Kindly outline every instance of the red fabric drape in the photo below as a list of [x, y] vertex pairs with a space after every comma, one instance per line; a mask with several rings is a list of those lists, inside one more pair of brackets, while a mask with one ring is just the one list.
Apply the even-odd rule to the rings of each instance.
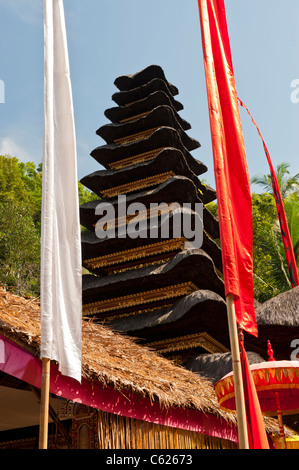
[[241, 360], [244, 395], [245, 402], [249, 445], [250, 449], [270, 449], [269, 444], [263, 421], [261, 409], [257, 393], [252, 374], [244, 346], [242, 341], [240, 344], [240, 354]]
[[254, 306], [252, 243], [252, 204], [250, 186], [243, 135], [240, 118], [226, 19], [224, 0], [198, 0], [207, 91], [213, 152], [215, 177], [219, 219], [225, 289], [226, 295], [230, 294], [234, 296], [237, 321], [241, 328], [254, 336], [258, 336]]
[[290, 234], [283, 203], [278, 182], [275, 171], [273, 167], [269, 152], [261, 133], [260, 130], [248, 109], [242, 101], [238, 99], [241, 106], [245, 108], [251, 118], [253, 123], [255, 126], [262, 141], [265, 153], [268, 163], [270, 171], [272, 183], [273, 192], [276, 204], [278, 216], [285, 253], [291, 284], [293, 288], [299, 285], [299, 278], [296, 261]]
[[[114, 414], [136, 419], [204, 434], [219, 438], [237, 442], [238, 436], [235, 427], [218, 416], [197, 410], [185, 409], [181, 407], [162, 407], [158, 401], [153, 402], [148, 398], [127, 390], [118, 390], [109, 385], [96, 380], [91, 381], [83, 377], [81, 382], [61, 374], [55, 364], [51, 363], [50, 386], [50, 393], [68, 400], [84, 404], [90, 407]], [[0, 371], [19, 379], [35, 387], [40, 389], [42, 377], [42, 363], [40, 359], [12, 341], [0, 335], [0, 343], [5, 362], [0, 361]]]

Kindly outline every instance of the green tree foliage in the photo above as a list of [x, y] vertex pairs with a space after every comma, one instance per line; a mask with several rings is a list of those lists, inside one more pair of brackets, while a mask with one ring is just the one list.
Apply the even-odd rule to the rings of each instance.
[[[285, 255], [272, 187], [271, 176], [269, 174], [262, 177], [255, 177], [251, 179], [252, 183], [258, 184], [267, 192], [260, 195], [253, 195], [254, 251], [256, 269], [255, 269], [257, 292], [258, 298], [262, 301], [279, 293], [291, 288]], [[289, 170], [289, 164], [283, 163], [276, 167], [276, 174], [282, 198], [287, 220], [297, 265], [299, 267], [299, 174], [291, 176]], [[273, 211], [273, 217], [270, 215]], [[265, 266], [264, 272], [263, 265]]]
[[14, 158], [7, 156], [0, 156], [0, 282], [15, 292], [22, 295], [39, 295], [40, 237], [41, 174], [36, 168], [34, 163], [23, 163]]
[[[271, 178], [269, 174], [263, 177], [253, 177], [252, 182], [261, 186], [265, 192], [260, 194], [252, 193], [253, 237], [253, 256], [254, 278], [255, 297], [258, 301], [262, 302], [279, 294], [291, 288], [286, 260], [274, 196], [273, 197]], [[288, 164], [283, 163], [277, 166], [277, 178], [280, 185], [282, 195], [284, 199], [284, 205], [297, 265], [299, 267], [299, 197], [298, 193], [299, 183], [299, 175], [290, 176]], [[211, 203], [206, 206], [214, 215], [217, 215], [217, 203]]]
[[[30, 295], [39, 296], [40, 282], [40, 241], [41, 219], [42, 185], [42, 164], [37, 166], [32, 162], [24, 163], [13, 157], [0, 155], [0, 283], [19, 295]], [[78, 183], [79, 202], [81, 204], [95, 198], [95, 195]]]
[[[0, 155], [0, 283], [5, 285], [11, 290], [21, 295], [39, 295], [40, 245], [42, 185], [42, 165], [37, 166], [32, 162], [24, 163], [13, 157]], [[272, 193], [271, 177], [267, 176], [260, 178], [255, 177], [252, 182], [262, 185], [264, 192], [260, 194], [253, 193], [252, 197], [253, 209], [253, 253], [255, 298], [261, 302], [291, 288], [279, 226], [275, 202]], [[284, 163], [277, 166], [277, 174], [284, 200], [284, 204], [296, 259], [299, 265], [299, 175], [290, 176], [288, 165]], [[86, 189], [82, 184], [78, 183], [79, 204], [98, 198], [95, 194]], [[217, 216], [217, 203], [211, 203], [206, 206], [213, 214]]]
[[277, 212], [274, 197], [268, 193], [257, 194], [253, 193], [252, 197], [253, 217], [253, 255], [254, 277], [255, 296], [258, 301], [262, 302], [277, 295], [282, 292], [291, 288], [288, 273], [278, 221]]
[[[283, 162], [277, 166], [275, 172], [278, 183], [280, 190], [281, 196], [283, 200], [291, 194], [299, 191], [299, 173], [294, 176], [290, 176], [289, 167], [288, 163]], [[268, 175], [258, 176], [254, 176], [251, 180], [252, 183], [259, 185], [263, 187], [264, 191], [271, 193], [273, 196], [272, 181], [271, 176], [269, 173]]]
[[294, 252], [298, 268], [299, 266], [299, 196], [297, 191], [289, 196], [284, 202], [284, 206], [291, 238]]
[[9, 289], [20, 295], [39, 295], [40, 251], [40, 236], [39, 229], [35, 226], [30, 205], [21, 201], [13, 200], [0, 202], [0, 283], [5, 285]]
[[99, 196], [87, 189], [81, 184], [83, 183], [78, 182], [79, 200], [79, 205], [81, 205], [92, 200], [98, 200], [99, 198]]

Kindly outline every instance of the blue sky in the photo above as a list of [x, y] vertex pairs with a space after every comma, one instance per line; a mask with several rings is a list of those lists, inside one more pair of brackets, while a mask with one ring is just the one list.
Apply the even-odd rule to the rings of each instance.
[[[75, 113], [78, 155], [78, 178], [82, 177], [100, 168], [89, 154], [96, 147], [105, 143], [95, 133], [96, 129], [108, 122], [104, 115], [105, 109], [114, 106], [111, 96], [117, 90], [113, 83], [119, 75], [134, 73], [151, 64], [161, 65], [169, 81], [179, 88], [178, 100], [185, 106], [180, 115], [191, 123], [192, 129], [187, 133], [201, 142], [201, 147], [192, 154], [207, 164], [209, 170], [205, 177], [210, 184], [214, 185], [213, 166], [197, 0], [64, 0]], [[283, 161], [289, 162], [291, 174], [299, 173], [299, 103], [291, 101], [291, 83], [297, 79], [299, 84], [299, 0], [226, 0], [226, 9], [238, 95], [249, 108], [260, 128], [269, 150], [274, 166]], [[0, 154], [10, 154], [24, 161], [42, 162], [43, 144], [43, 0], [0, 0], [1, 39], [0, 44], [0, 79], [5, 87], [5, 102], [0, 104]], [[261, 141], [245, 110], [240, 109], [250, 176], [269, 172]]]

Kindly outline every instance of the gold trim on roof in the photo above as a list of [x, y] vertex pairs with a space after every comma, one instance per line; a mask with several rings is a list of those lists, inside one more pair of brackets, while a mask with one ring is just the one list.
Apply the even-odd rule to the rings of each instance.
[[116, 268], [116, 267], [107, 268], [106, 271], [109, 275], [114, 274], [125, 272], [131, 269], [137, 269], [145, 267], [159, 264], [159, 265], [167, 263], [172, 257], [174, 255], [170, 254], [169, 255], [162, 258], [156, 258], [149, 261], [142, 261], [130, 262], [125, 266]]
[[117, 170], [129, 167], [136, 164], [145, 162], [153, 160], [165, 147], [161, 147], [157, 149], [156, 149], [146, 152], [128, 157], [108, 164], [111, 169]]
[[167, 302], [165, 299], [165, 303], [159, 303], [159, 305], [152, 304], [150, 308], [149, 304], [150, 305], [149, 303], [148, 306], [141, 307], [137, 309], [133, 309], [123, 313], [115, 314], [117, 313], [112, 313], [112, 315], [105, 316], [105, 321], [112, 321], [116, 319], [134, 316], [150, 312], [154, 312], [158, 309], [162, 309], [168, 307], [172, 303], [168, 300]]
[[182, 238], [170, 239], [152, 244], [118, 252], [109, 254], [99, 257], [89, 259], [84, 261], [84, 263], [87, 267], [95, 269], [108, 266], [113, 265], [121, 264], [130, 260], [137, 260], [167, 252], [169, 251], [180, 250], [184, 249], [185, 239], [183, 236]]
[[162, 354], [177, 351], [199, 347], [203, 348], [210, 353], [220, 353], [228, 352], [228, 349], [225, 347], [206, 332], [202, 332], [189, 335], [167, 339], [162, 339], [164, 340], [148, 343], [146, 343], [146, 346], [154, 349]]
[[198, 289], [196, 285], [190, 282], [180, 284], [167, 286], [162, 288], [150, 290], [124, 296], [117, 297], [115, 298], [102, 300], [97, 302], [90, 303], [83, 305], [83, 315], [90, 315], [103, 313], [115, 310], [119, 310], [157, 302], [190, 294]]
[[170, 171], [172, 172], [167, 172], [142, 179], [132, 182], [120, 185], [113, 188], [109, 188], [107, 189], [101, 190], [101, 194], [106, 198], [112, 197], [116, 196], [120, 194], [126, 194], [132, 192], [165, 182], [168, 178], [175, 176], [174, 172]]
[[124, 123], [136, 120], [143, 117], [147, 116], [151, 111], [146, 111], [148, 112], [141, 113], [137, 115], [132, 116], [121, 120], [120, 119], [120, 123]]
[[124, 104], [125, 107], [127, 107], [134, 104], [139, 102], [143, 100], [145, 98], [141, 98], [137, 100], [134, 100], [134, 101]]
[[160, 126], [158, 127], [157, 127], [150, 129], [137, 133], [125, 137], [119, 138], [114, 140], [115, 143], [124, 144], [126, 144], [139, 141], [149, 137], [157, 130], [161, 127]]
[[[142, 211], [137, 210], [135, 214], [118, 217], [108, 220], [104, 227], [104, 231], [112, 229], [128, 224], [131, 220], [136, 218], [140, 221], [150, 218], [150, 217], [161, 216], [166, 213], [168, 213], [171, 208], [173, 204], [177, 207], [182, 207], [178, 202], [174, 203], [163, 203], [162, 206], [159, 203], [156, 207], [152, 207], [146, 210]], [[96, 223], [92, 225], [95, 227], [98, 224]]]

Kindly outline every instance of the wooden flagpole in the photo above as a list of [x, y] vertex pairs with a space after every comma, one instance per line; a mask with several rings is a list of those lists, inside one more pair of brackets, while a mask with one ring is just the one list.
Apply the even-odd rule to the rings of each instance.
[[50, 359], [46, 358], [42, 358], [42, 378], [41, 393], [40, 416], [40, 424], [39, 445], [39, 449], [47, 449], [48, 445], [48, 428], [49, 406], [49, 401], [50, 379]]
[[227, 307], [228, 325], [229, 329], [230, 343], [231, 348], [234, 382], [235, 398], [238, 423], [239, 449], [249, 449], [248, 439], [247, 424], [245, 404], [243, 384], [241, 364], [238, 332], [235, 311], [234, 299], [231, 293], [226, 297]]

